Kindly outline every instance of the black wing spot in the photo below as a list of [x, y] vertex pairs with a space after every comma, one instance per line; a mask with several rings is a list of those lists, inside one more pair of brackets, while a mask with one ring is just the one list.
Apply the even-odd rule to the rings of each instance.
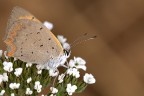
[[35, 17], [32, 17], [32, 21], [34, 18]]
[[22, 26], [23, 29], [26, 29], [26, 26]]
[[43, 47], [43, 45], [40, 45], [40, 47]]
[[37, 32], [37, 34], [40, 34], [40, 32]]
[[35, 52], [30, 52], [33, 54]]
[[48, 50], [47, 53], [49, 53]]
[[53, 59], [53, 57], [50, 58]]
[[21, 56], [23, 56], [22, 54]]
[[54, 49], [54, 47], [51, 48]]
[[42, 28], [41, 26], [40, 30], [44, 29]]
[[51, 40], [51, 38], [48, 39]]
[[21, 50], [23, 49], [21, 48], [20, 48]]

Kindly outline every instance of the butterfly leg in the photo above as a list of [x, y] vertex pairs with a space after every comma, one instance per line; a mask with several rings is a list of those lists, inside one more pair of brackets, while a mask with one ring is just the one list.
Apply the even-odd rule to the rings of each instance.
[[69, 68], [68, 61], [66, 61], [66, 65], [64, 64], [60, 65], [63, 67], [68, 69]]

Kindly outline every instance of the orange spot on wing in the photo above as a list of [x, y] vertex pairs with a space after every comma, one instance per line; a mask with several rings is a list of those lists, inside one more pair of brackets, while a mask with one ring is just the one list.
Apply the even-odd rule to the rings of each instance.
[[7, 37], [5, 41], [4, 41], [6, 44], [10, 49], [9, 51], [8, 49], [8, 54], [6, 54], [10, 57], [14, 56], [14, 52], [16, 51], [16, 46], [14, 44], [14, 38], [16, 35], [18, 30], [20, 30], [22, 26], [19, 24], [18, 24], [10, 31], [12, 32], [9, 32]]

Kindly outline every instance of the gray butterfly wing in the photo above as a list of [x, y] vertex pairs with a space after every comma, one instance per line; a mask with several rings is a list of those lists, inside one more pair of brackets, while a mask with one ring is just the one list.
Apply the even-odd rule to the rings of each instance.
[[[23, 61], [28, 62], [40, 64], [44, 64], [47, 63], [50, 59], [54, 59], [59, 57], [59, 56], [63, 54], [63, 49], [60, 43], [53, 34], [53, 33], [50, 32], [48, 28], [47, 28], [41, 23], [34, 21], [26, 19], [16, 21], [13, 25], [12, 24], [10, 30], [8, 30], [8, 33], [6, 41], [7, 43], [6, 43], [9, 48], [8, 53], [14, 54], [10, 56], [13, 56]], [[15, 36], [13, 35], [11, 35], [11, 31], [12, 33], [14, 29], [15, 30]], [[11, 42], [10, 44], [7, 42], [9, 39], [9, 37]], [[18, 30], [15, 29], [18, 26], [20, 26]], [[12, 37], [13, 36], [14, 40], [11, 41]]]

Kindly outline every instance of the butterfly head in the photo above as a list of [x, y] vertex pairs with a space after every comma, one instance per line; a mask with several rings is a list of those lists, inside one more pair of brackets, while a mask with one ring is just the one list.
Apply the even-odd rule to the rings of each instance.
[[64, 50], [64, 55], [67, 57], [69, 57], [71, 52], [72, 51], [68, 50], [64, 49], [63, 52]]
[[68, 43], [64, 43], [63, 46], [63, 52], [66, 58], [67, 56], [67, 59], [70, 55], [71, 51], [70, 49], [71, 49], [69, 44]]

